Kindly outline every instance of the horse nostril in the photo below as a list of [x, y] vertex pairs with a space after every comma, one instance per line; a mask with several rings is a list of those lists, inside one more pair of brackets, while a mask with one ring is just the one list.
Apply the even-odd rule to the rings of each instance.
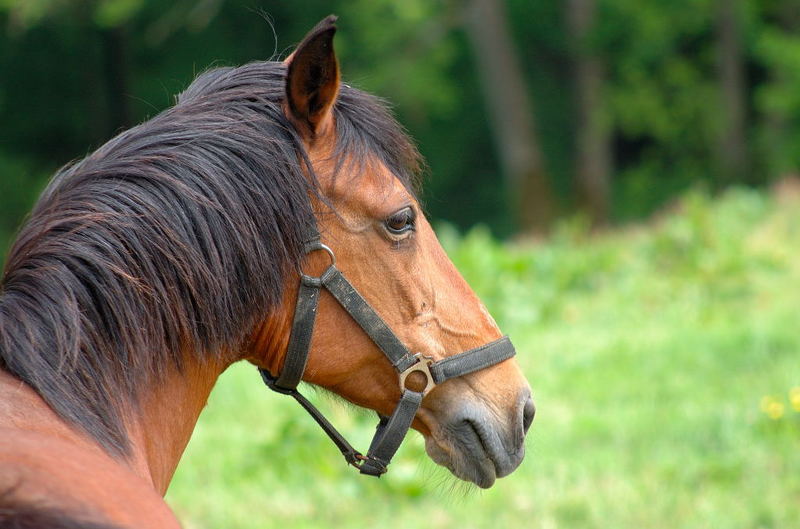
[[523, 430], [526, 434], [535, 416], [535, 406], [533, 402], [532, 398], [529, 397], [525, 403], [523, 410]]

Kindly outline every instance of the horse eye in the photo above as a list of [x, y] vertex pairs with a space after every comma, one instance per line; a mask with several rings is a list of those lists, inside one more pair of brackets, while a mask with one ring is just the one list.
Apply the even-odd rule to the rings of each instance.
[[414, 229], [415, 214], [413, 209], [410, 207], [406, 207], [387, 218], [384, 223], [387, 229], [391, 234], [398, 235], [402, 234]]

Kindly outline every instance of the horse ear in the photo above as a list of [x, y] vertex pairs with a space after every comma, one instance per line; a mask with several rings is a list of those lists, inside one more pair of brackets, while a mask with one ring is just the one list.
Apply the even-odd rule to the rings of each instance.
[[333, 105], [337, 97], [340, 81], [338, 63], [333, 46], [333, 38], [336, 31], [336, 16], [330, 15], [320, 22], [306, 36], [296, 49], [285, 61], [288, 65], [288, 70], [286, 84], [287, 114], [303, 135], [313, 139], [330, 117]]

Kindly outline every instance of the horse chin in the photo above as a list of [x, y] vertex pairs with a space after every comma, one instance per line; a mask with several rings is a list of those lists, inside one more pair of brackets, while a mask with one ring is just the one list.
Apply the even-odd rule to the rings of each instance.
[[524, 445], [514, 454], [506, 453], [496, 435], [480, 424], [469, 421], [463, 421], [458, 424], [447, 428], [447, 436], [432, 435], [426, 437], [425, 441], [427, 454], [434, 462], [449, 469], [454, 476], [462, 480], [473, 483], [482, 489], [490, 488], [496, 480], [513, 472], [522, 461], [524, 454]]
[[457, 478], [474, 484], [481, 488], [490, 488], [496, 480], [497, 476], [496, 468], [491, 460], [483, 455], [473, 456], [442, 448], [434, 439], [429, 437], [426, 441], [426, 451], [431, 459], [436, 463], [448, 469]]

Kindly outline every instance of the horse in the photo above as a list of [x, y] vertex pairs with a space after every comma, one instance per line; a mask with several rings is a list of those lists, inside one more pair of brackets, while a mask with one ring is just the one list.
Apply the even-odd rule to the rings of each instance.
[[[418, 192], [423, 160], [414, 145], [382, 100], [341, 82], [333, 41], [336, 17], [329, 16], [312, 29], [288, 58], [205, 71], [177, 98], [175, 106], [118, 135], [88, 156], [59, 170], [43, 192], [10, 249], [0, 285], [0, 527], [102, 528], [121, 527], [177, 528], [180, 524], [162, 498], [217, 378], [232, 363], [245, 360], [259, 368], [268, 386], [299, 399], [361, 473], [381, 475], [409, 426], [423, 434], [428, 455], [457, 477], [485, 488], [514, 470], [524, 458], [524, 439], [535, 413], [529, 385], [513, 359], [513, 347], [446, 255], [421, 209]], [[354, 450], [295, 389], [301, 379], [381, 416], [380, 432], [366, 456]]]

